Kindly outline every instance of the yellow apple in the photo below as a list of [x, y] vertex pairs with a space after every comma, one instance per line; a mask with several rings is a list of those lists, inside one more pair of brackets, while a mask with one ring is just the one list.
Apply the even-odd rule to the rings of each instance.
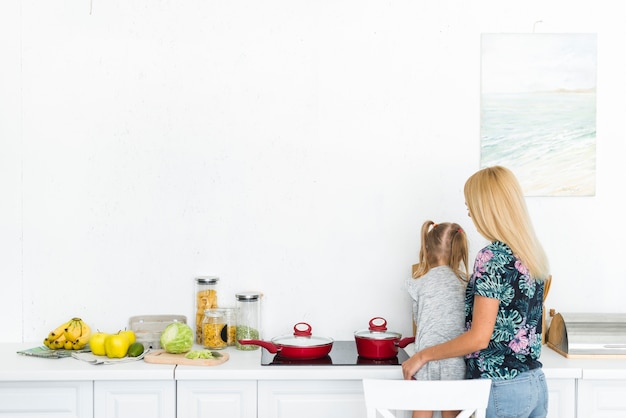
[[106, 356], [110, 358], [122, 358], [126, 356], [130, 345], [129, 340], [126, 336], [118, 333], [107, 336], [105, 340], [105, 346]]
[[89, 344], [91, 350], [94, 355], [98, 355], [103, 356], [106, 354], [105, 345], [105, 340], [110, 334], [98, 331], [90, 335]]
[[129, 345], [131, 345], [136, 342], [136, 334], [131, 330], [125, 330], [127, 329], [118, 332], [118, 333], [127, 337], [129, 341]]

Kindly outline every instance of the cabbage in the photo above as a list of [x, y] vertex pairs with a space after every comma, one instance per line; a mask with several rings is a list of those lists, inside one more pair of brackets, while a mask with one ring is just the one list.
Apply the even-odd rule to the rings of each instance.
[[161, 334], [160, 341], [161, 346], [166, 352], [175, 354], [188, 352], [192, 347], [194, 340], [194, 336], [191, 327], [184, 323], [178, 322], [173, 322], [167, 326]]

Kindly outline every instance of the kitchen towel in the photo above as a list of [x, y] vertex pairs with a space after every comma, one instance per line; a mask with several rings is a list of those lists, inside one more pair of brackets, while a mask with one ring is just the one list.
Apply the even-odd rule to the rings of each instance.
[[88, 348], [80, 350], [67, 350], [63, 349], [53, 350], [45, 346], [41, 346], [33, 348], [17, 351], [18, 354], [36, 357], [43, 358], [47, 358], [54, 359], [70, 357], [72, 356], [72, 354], [83, 352], [91, 352]]
[[105, 356], [97, 356], [90, 352], [75, 352], [71, 353], [71, 356], [76, 359], [87, 362], [94, 365], [104, 365], [121, 363], [142, 360], [144, 357], [150, 350], [146, 350], [140, 355], [136, 357], [128, 357], [128, 356], [121, 358], [109, 358]]

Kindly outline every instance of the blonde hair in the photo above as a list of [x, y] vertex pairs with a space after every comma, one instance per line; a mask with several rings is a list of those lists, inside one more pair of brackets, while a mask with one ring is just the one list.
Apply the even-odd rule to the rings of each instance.
[[470, 216], [479, 233], [491, 241], [500, 241], [508, 245], [516, 256], [524, 263], [529, 270], [532, 277], [540, 280], [548, 278], [549, 272], [549, 264], [545, 253], [535, 234], [527, 209], [522, 190], [514, 174], [507, 168], [500, 166], [493, 166], [481, 170], [473, 174], [466, 182], [464, 188], [464, 195]]
[[447, 265], [453, 270], [455, 274], [461, 281], [466, 282], [469, 276], [468, 265], [468, 245], [467, 238], [463, 230], [459, 224], [446, 222], [446, 223], [437, 224], [430, 220], [426, 220], [422, 226], [421, 231], [421, 248], [419, 254], [419, 261], [413, 274], [413, 278], [418, 278], [424, 275], [433, 267], [441, 265]]

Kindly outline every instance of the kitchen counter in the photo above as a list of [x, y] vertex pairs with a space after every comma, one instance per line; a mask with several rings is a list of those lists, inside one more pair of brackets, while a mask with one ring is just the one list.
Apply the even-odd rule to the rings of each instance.
[[[148, 363], [141, 361], [96, 365], [72, 358], [46, 359], [20, 355], [16, 351], [38, 346], [34, 344], [0, 343], [0, 416], [33, 416], [33, 405], [39, 415], [52, 416], [60, 410], [71, 412], [63, 416], [89, 418], [133, 416], [151, 416], [195, 418], [212, 415], [218, 410], [223, 417], [267, 418], [300, 416], [303, 410], [309, 411], [307, 416], [330, 416], [331, 412], [347, 418], [361, 418], [364, 412], [361, 378], [402, 379], [401, 365], [261, 365], [263, 350], [245, 351], [228, 348], [229, 360], [217, 366], [182, 366]], [[608, 411], [622, 417], [626, 402], [620, 395], [626, 391], [626, 363], [624, 359], [590, 358], [566, 358], [544, 345], [541, 357], [550, 395], [548, 417], [555, 418], [598, 416]], [[54, 404], [48, 403], [50, 391], [57, 393]], [[413, 346], [404, 349], [412, 355]], [[597, 399], [610, 400], [598, 405]]]
[[[261, 350], [245, 351], [227, 348], [230, 358], [226, 363], [217, 366], [206, 367], [200, 366], [178, 366], [146, 363], [142, 361], [130, 362], [111, 365], [93, 365], [73, 358], [51, 359], [38, 358], [17, 354], [18, 350], [37, 346], [37, 344], [3, 343], [0, 347], [0, 381], [98, 380], [295, 380], [350, 380], [366, 378], [401, 378], [401, 368], [397, 365], [306, 366], [294, 366], [278, 365], [264, 366], [260, 364]], [[541, 358], [547, 379], [626, 379], [626, 362], [622, 359], [567, 359], [544, 345]], [[404, 349], [409, 353], [413, 353], [412, 344]]]

